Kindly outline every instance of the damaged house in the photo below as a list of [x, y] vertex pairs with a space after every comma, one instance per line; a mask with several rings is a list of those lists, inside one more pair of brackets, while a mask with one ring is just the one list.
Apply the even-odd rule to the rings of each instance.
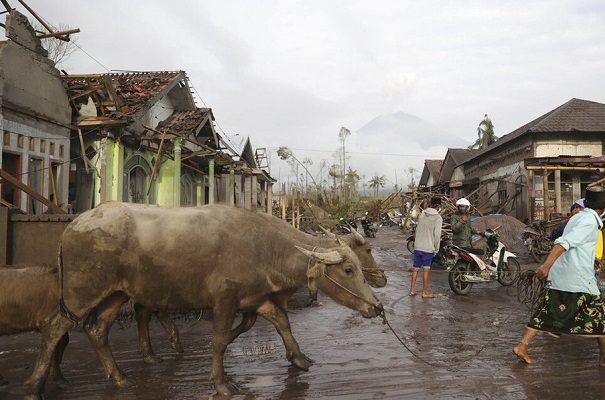
[[605, 162], [603, 155], [605, 136], [605, 104], [574, 98], [504, 136], [488, 147], [478, 152], [461, 164], [463, 168], [460, 177], [467, 188], [466, 194], [472, 194], [476, 202], [483, 201], [488, 209], [509, 214], [521, 220], [550, 219], [555, 215], [566, 214], [574, 200], [583, 197], [587, 186], [601, 179], [605, 170]]
[[[194, 206], [218, 202], [249, 207], [255, 204], [265, 210], [270, 210], [266, 203], [253, 202], [252, 195], [256, 186], [247, 186], [246, 182], [261, 174], [250, 161], [240, 157], [215, 130], [212, 109], [196, 107], [185, 71], [165, 71], [110, 74], [71, 75], [62, 77], [68, 88], [69, 100], [72, 106], [73, 125], [78, 129], [72, 141], [72, 157], [77, 160], [71, 165], [70, 200], [76, 212], [87, 210], [105, 201], [114, 200], [168, 206]], [[266, 192], [271, 190], [271, 184], [263, 185], [256, 197], [268, 199]]]
[[39, 214], [51, 208], [57, 212], [68, 207], [68, 192], [71, 116], [69, 101], [59, 72], [52, 61], [48, 59], [46, 50], [42, 48], [40, 40], [24, 15], [13, 9], [7, 16], [5, 30], [8, 40], [0, 42], [0, 126], [2, 130], [1, 153], [1, 202], [3, 206], [20, 209], [31, 214]]
[[424, 189], [431, 188], [437, 184], [439, 178], [439, 174], [441, 167], [443, 163], [443, 160], [430, 160], [425, 160], [424, 165], [418, 185], [419, 189]]

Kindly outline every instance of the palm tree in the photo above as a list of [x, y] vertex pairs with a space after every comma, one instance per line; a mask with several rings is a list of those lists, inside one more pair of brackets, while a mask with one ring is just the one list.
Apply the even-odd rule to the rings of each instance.
[[386, 177], [384, 175], [382, 176], [378, 176], [376, 175], [372, 177], [368, 183], [370, 188], [374, 189], [375, 195], [376, 196], [378, 196], [378, 190], [383, 187], [385, 186]]
[[359, 180], [360, 182], [360, 177], [356, 171], [349, 167], [345, 175], [345, 184], [347, 195], [351, 199], [353, 195], [357, 194], [357, 187]]
[[341, 175], [339, 166], [336, 164], [332, 164], [329, 168], [328, 172], [329, 176], [333, 178], [333, 189], [334, 191], [337, 189], [337, 185], [336, 181], [338, 177], [339, 179]]
[[496, 135], [495, 136], [493, 123], [486, 113], [483, 119], [478, 126], [477, 131], [478, 138], [468, 149], [483, 149], [487, 147], [499, 139]]

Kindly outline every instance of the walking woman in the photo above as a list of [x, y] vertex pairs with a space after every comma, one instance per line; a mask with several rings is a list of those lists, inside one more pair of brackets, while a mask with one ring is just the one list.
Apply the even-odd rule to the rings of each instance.
[[584, 209], [571, 218], [565, 228], [562, 236], [558, 238], [546, 261], [536, 270], [536, 278], [547, 279], [545, 296], [532, 317], [520, 341], [513, 349], [513, 353], [521, 360], [529, 364], [534, 363], [527, 351], [528, 346], [538, 331], [544, 331], [555, 335], [568, 334], [596, 338], [600, 349], [599, 365], [605, 368], [605, 302], [601, 299], [594, 268], [595, 250], [603, 225], [601, 218], [605, 211], [605, 188], [601, 186], [594, 186], [587, 189]]

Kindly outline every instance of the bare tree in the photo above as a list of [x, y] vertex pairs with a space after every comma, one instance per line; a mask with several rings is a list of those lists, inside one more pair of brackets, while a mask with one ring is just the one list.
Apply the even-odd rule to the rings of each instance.
[[416, 173], [417, 175], [418, 170], [410, 166], [407, 170], [410, 180], [407, 186], [408, 190], [412, 191], [416, 190], [418, 186], [416, 181], [415, 178]]
[[282, 146], [278, 148], [277, 153], [280, 159], [285, 160], [290, 166], [297, 178], [297, 185], [300, 186], [299, 182], [304, 182], [305, 178], [304, 174], [299, 175], [298, 170], [298, 165], [302, 166], [306, 173], [306, 176], [310, 177], [312, 181], [317, 189], [318, 186], [312, 174], [308, 170], [305, 164], [312, 165], [312, 160], [306, 159], [306, 163], [298, 160], [294, 155], [291, 149], [286, 146]]
[[[48, 58], [54, 62], [56, 66], [65, 61], [78, 49], [77, 44], [77, 39], [70, 36], [68, 41], [64, 41], [53, 37], [41, 39], [41, 44], [48, 53]], [[38, 34], [44, 34], [48, 33], [45, 27], [37, 20], [30, 20], [30, 23], [34, 29]], [[56, 31], [62, 31], [71, 30], [70, 26], [64, 24], [60, 24]]]

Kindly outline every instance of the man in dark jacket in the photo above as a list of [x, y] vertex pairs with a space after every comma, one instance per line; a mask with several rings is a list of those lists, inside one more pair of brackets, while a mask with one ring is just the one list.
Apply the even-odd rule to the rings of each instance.
[[469, 219], [470, 203], [466, 198], [461, 198], [456, 202], [457, 210], [451, 217], [451, 227], [453, 235], [452, 242], [454, 245], [465, 248], [472, 248], [472, 237], [473, 231], [471, 227]]
[[576, 214], [584, 209], [584, 198], [575, 201], [572, 205], [570, 209], [570, 213], [569, 217], [563, 221], [555, 228], [551, 234], [551, 240], [555, 240], [561, 236], [562, 236], [565, 227], [571, 218]]

